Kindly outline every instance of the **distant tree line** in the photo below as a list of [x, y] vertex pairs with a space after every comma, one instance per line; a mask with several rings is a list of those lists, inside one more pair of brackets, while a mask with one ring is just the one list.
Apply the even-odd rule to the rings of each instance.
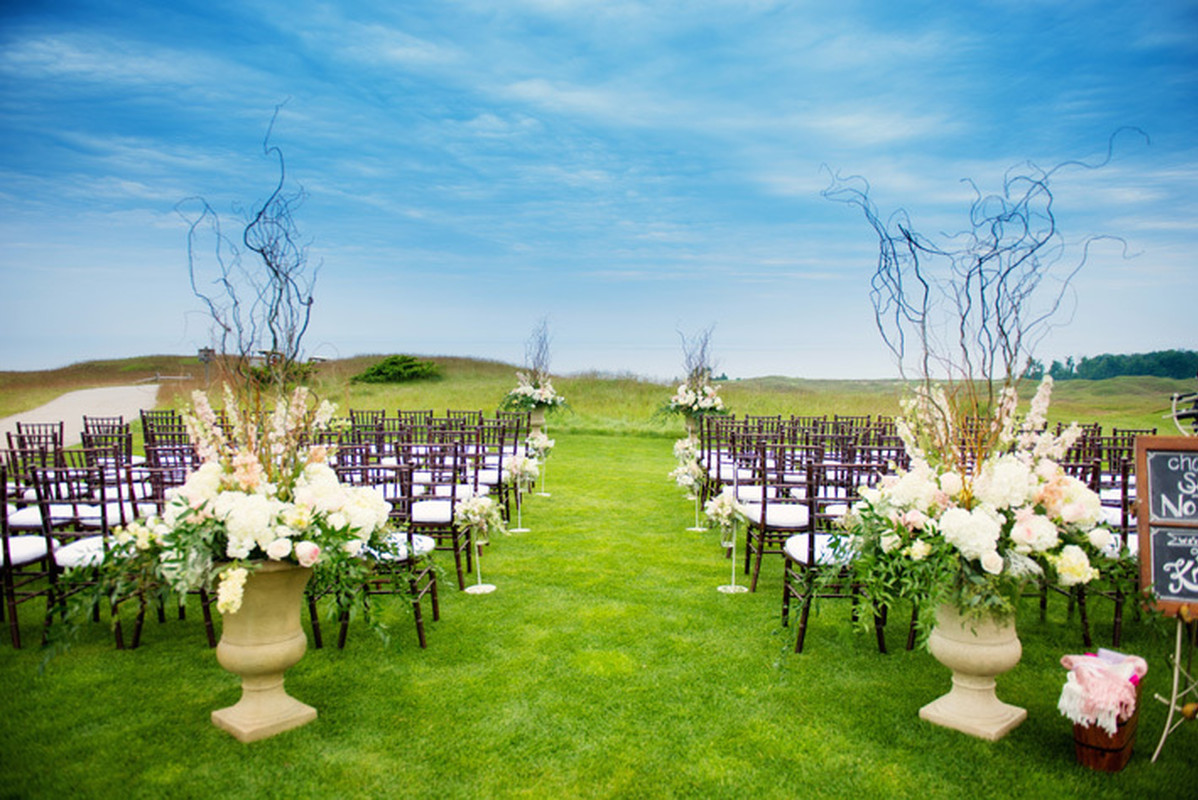
[[1180, 379], [1193, 378], [1198, 372], [1198, 351], [1177, 349], [1140, 354], [1105, 354], [1076, 360], [1071, 356], [1062, 361], [1054, 360], [1046, 371], [1042, 362], [1032, 358], [1025, 373], [1026, 378], [1041, 379], [1047, 373], [1055, 380], [1069, 380], [1074, 379], [1097, 380], [1121, 376], [1150, 376]]

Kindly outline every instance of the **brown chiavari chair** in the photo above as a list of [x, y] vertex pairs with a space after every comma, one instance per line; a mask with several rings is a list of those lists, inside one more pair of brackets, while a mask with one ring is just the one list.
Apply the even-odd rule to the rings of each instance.
[[818, 447], [789, 444], [778, 439], [762, 440], [757, 442], [751, 481], [737, 481], [737, 497], [745, 507], [747, 520], [746, 529], [745, 566], [746, 574], [751, 572], [750, 591], [756, 590], [764, 554], [782, 554], [786, 539], [793, 534], [810, 532], [812, 523], [813, 466], [822, 454]]
[[[52, 544], [42, 530], [28, 534], [15, 534], [10, 531], [8, 516], [15, 508], [8, 506], [0, 520], [0, 589], [2, 597], [0, 622], [7, 616], [13, 648], [19, 649], [21, 645], [18, 606], [41, 597], [45, 599], [45, 616], [43, 624], [43, 642], [49, 625], [53, 605], [51, 553]], [[7, 466], [0, 462], [0, 485], [8, 486]]]
[[[370, 562], [370, 572], [361, 589], [367, 610], [370, 597], [386, 595], [405, 595], [411, 603], [419, 644], [423, 649], [428, 646], [421, 600], [428, 596], [431, 601], [433, 622], [441, 619], [435, 570], [429, 556], [435, 547], [435, 540], [426, 535], [413, 533], [408, 525], [412, 500], [411, 469], [405, 464], [373, 464], [337, 468], [340, 481], [349, 485], [372, 487], [382, 492], [391, 505], [390, 519], [396, 529], [389, 534], [383, 548], [363, 552], [363, 558]], [[347, 637], [352, 597], [334, 597], [334, 607], [339, 623], [338, 648], [344, 648]], [[315, 586], [308, 594], [309, 611], [315, 647], [323, 647], [317, 602], [329, 592]]]
[[[67, 577], [68, 571], [83, 571], [99, 567], [109, 556], [110, 515], [111, 508], [103, 467], [91, 465], [95, 459], [81, 450], [63, 451], [61, 463], [49, 467], [33, 467], [33, 475], [42, 530], [52, 549], [50, 581], [53, 604], [64, 608], [70, 596], [87, 588], [86, 578]], [[137, 597], [138, 607], [131, 647], [139, 646], [145, 611], [145, 599], [139, 592], [111, 600], [110, 610], [117, 649], [125, 649], [119, 606], [125, 601]], [[93, 612], [98, 619], [98, 604]]]
[[[853, 605], [852, 614], [855, 621], [862, 598], [860, 587], [851, 580], [849, 566], [838, 561], [834, 548], [834, 538], [841, 534], [840, 523], [852, 504], [859, 498], [859, 486], [876, 485], [882, 474], [873, 465], [808, 462], [807, 482], [811, 520], [807, 530], [788, 536], [784, 543], [784, 570], [782, 612], [783, 626], [788, 625], [792, 600], [801, 604], [794, 651], [803, 651], [812, 601], [816, 598], [851, 598]], [[879, 608], [868, 598], [864, 598], [872, 606], [875, 634], [879, 652], [887, 653], [884, 632], [886, 609]], [[908, 650], [914, 646], [914, 615], [908, 639]]]

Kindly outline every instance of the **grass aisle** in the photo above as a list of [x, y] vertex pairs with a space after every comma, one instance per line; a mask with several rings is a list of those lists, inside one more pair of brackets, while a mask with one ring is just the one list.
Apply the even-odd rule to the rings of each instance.
[[[0, 646], [0, 797], [326, 797], [783, 798], [1092, 797], [1185, 797], [1198, 777], [1192, 754], [1198, 729], [1182, 728], [1156, 766], [1147, 762], [1164, 722], [1164, 706], [1146, 701], [1135, 758], [1123, 773], [1108, 776], [1076, 766], [1068, 723], [1054, 708], [1064, 677], [1059, 656], [1078, 651], [1075, 623], [1065, 622], [1064, 602], [1055, 598], [1046, 624], [1030, 609], [1019, 617], [1024, 661], [1000, 681], [1000, 696], [1029, 709], [1029, 720], [1000, 743], [983, 742], [919, 722], [917, 708], [947, 690], [948, 673], [924, 653], [901, 651], [905, 631], [891, 627], [891, 655], [878, 655], [871, 637], [849, 629], [847, 602], [828, 602], [814, 619], [805, 655], [794, 656], [779, 624], [781, 564], [768, 562], [757, 594], [729, 596], [715, 591], [730, 578], [715, 532], [692, 533], [693, 508], [666, 476], [673, 465], [671, 438], [563, 433], [548, 465], [548, 498], [528, 497], [523, 520], [532, 531], [495, 540], [484, 552], [484, 578], [499, 588], [489, 596], [443, 593], [443, 620], [429, 626], [429, 649], [421, 651], [400, 602], [379, 604], [395, 635], [386, 645], [355, 621], [346, 650], [310, 650], [286, 678], [291, 694], [319, 708], [319, 719], [306, 727], [246, 747], [209, 724], [210, 711], [237, 700], [238, 686], [206, 649], [196, 608], [185, 622], [149, 623], [140, 650], [116, 652], [106, 625], [87, 626], [80, 644], [39, 673], [40, 652]], [[1167, 691], [1168, 672], [1161, 657], [1172, 641], [1138, 624], [1129, 630], [1124, 649], [1149, 655], [1152, 668], [1144, 696]], [[30, 643], [39, 635], [37, 609], [22, 608], [23, 633]], [[1095, 632], [1109, 632], [1109, 603], [1095, 608]], [[445, 586], [452, 583], [451, 561], [441, 555]]]

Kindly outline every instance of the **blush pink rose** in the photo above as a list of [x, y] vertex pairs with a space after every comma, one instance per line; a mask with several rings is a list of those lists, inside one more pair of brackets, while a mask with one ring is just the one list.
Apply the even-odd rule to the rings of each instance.
[[310, 541], [302, 541], [294, 545], [294, 554], [299, 565], [305, 567], [311, 567], [319, 560], [321, 552], [319, 546]]

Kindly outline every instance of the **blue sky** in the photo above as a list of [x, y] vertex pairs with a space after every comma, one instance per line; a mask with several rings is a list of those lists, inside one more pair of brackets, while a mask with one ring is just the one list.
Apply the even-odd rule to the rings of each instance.
[[1122, 236], [1128, 249], [1099, 244], [1075, 280], [1071, 316], [1038, 347], [1041, 359], [1198, 346], [1192, 325], [1198, 268], [1198, 3], [989, 0], [974, 2], [503, 0], [328, 2], [250, 0], [154, 3], [8, 1], [0, 18], [0, 369], [45, 369], [87, 359], [194, 351], [209, 342], [209, 324], [186, 279], [186, 226], [174, 206], [201, 194], [234, 230], [237, 212], [268, 195], [276, 176], [260, 145], [275, 106], [285, 101], [271, 139], [286, 154], [289, 178], [309, 194], [295, 218], [320, 269], [307, 353], [328, 357], [397, 352], [478, 356], [520, 363], [530, 331], [548, 317], [555, 373], [597, 370], [669, 378], [681, 373], [680, 335], [711, 327], [716, 368], [732, 376], [885, 377], [896, 369], [874, 326], [867, 284], [876, 264], [876, 240], [858, 211], [820, 197], [832, 170], [866, 177], [879, 210], [905, 208], [924, 234], [961, 229], [967, 220], [971, 177], [984, 192], [998, 190], [1005, 170], [1027, 160], [1046, 167], [1068, 159], [1102, 160], [1114, 130], [1138, 125], [1152, 140], [1120, 135], [1110, 164], [1100, 170], [1065, 170], [1053, 183], [1058, 224], [1071, 248], [1095, 233]]

